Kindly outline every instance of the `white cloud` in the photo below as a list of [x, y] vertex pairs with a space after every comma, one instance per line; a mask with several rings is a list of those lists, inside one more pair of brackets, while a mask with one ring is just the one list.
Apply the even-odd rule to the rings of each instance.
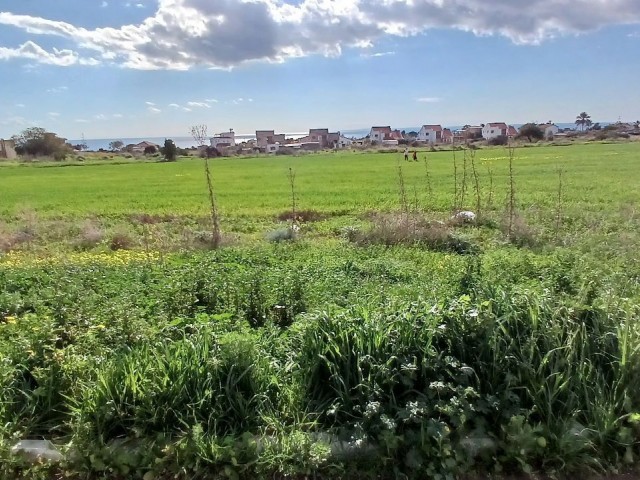
[[26, 106], [26, 105], [22, 103], [18, 103], [14, 105], [18, 108], [25, 108]]
[[188, 107], [201, 108], [211, 108], [211, 107], [208, 103], [202, 102], [189, 101], [187, 104]]
[[145, 6], [141, 3], [137, 3], [135, 6], [138, 8], [144, 8]]
[[375, 58], [395, 55], [396, 52], [392, 51], [386, 51], [388, 52], [383, 52], [369, 53], [371, 54], [365, 53], [361, 54], [361, 57], [366, 58]]
[[51, 88], [46, 90], [47, 93], [50, 93], [55, 94], [64, 92], [68, 90], [68, 87], [64, 86], [59, 86], [61, 87], [57, 87]]
[[152, 106], [151, 106], [147, 108], [150, 113], [156, 114], [161, 113], [162, 110]]
[[416, 99], [417, 102], [426, 103], [437, 103], [441, 101], [441, 98], [435, 97], [420, 97]]
[[79, 63], [79, 57], [77, 53], [67, 49], [59, 50], [55, 48], [50, 52], [45, 50], [32, 41], [28, 41], [17, 48], [0, 47], [0, 60], [7, 60], [20, 58], [23, 59], [33, 60], [39, 63], [60, 66], [70, 66]]
[[[72, 50], [46, 51], [31, 41], [16, 49], [0, 47], [0, 58], [21, 58], [64, 66], [105, 62], [136, 69], [188, 69], [192, 67], [229, 68], [250, 61], [281, 62], [291, 58], [315, 54], [330, 56], [340, 55], [345, 47], [370, 48], [382, 37], [415, 35], [433, 28], [447, 28], [471, 32], [477, 35], [501, 35], [518, 44], [536, 44], [559, 35], [584, 33], [608, 26], [640, 24], [640, 9], [636, 0], [427, 0], [158, 0], [156, 12], [139, 24], [112, 28], [87, 29], [64, 22], [0, 11], [0, 24], [16, 26], [33, 35], [49, 35], [62, 37], [74, 43], [79, 51], [96, 52], [87, 58]], [[145, 5], [128, 2], [127, 6]]]
[[172, 103], [168, 105], [169, 107], [174, 108], [180, 108], [180, 105], [175, 103]]
[[75, 119], [75, 122], [78, 123], [89, 123], [89, 121], [85, 119]]
[[191, 112], [193, 110], [190, 108], [186, 107], [182, 107], [182, 110], [187, 112]]
[[99, 120], [107, 120], [108, 118], [108, 116], [104, 114], [98, 114], [94, 116], [94, 119]]
[[117, 119], [125, 117], [122, 115], [124, 114], [117, 113], [112, 115], [112, 118]]
[[60, 116], [60, 113], [56, 112], [49, 112], [48, 115], [53, 118], [56, 118]]
[[214, 98], [210, 98], [212, 99], [205, 99], [205, 102], [210, 103], [218, 103], [218, 100]]
[[640, 38], [640, 31], [634, 31], [636, 32], [629, 33], [628, 36], [630, 38]]
[[109, 6], [107, 5], [109, 5], [107, 1], [103, 1], [101, 5], [101, 8], [105, 8]]
[[144, 103], [148, 106], [155, 106], [157, 105], [153, 102], [147, 101]]

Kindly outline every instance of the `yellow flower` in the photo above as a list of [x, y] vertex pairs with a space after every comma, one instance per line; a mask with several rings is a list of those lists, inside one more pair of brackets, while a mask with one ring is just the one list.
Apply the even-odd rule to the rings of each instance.
[[5, 322], [8, 324], [15, 324], [17, 320], [15, 316], [8, 316], [6, 317], [5, 318]]

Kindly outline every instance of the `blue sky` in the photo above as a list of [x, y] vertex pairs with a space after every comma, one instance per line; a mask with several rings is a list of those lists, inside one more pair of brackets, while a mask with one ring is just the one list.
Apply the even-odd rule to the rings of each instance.
[[640, 60], [640, 0], [625, 0], [142, 0], [129, 2], [122, 0], [0, 0], [0, 113], [0, 137], [6, 138], [31, 125], [41, 126], [71, 139], [158, 136], [187, 136], [190, 125], [207, 124], [211, 133], [233, 128], [241, 134], [267, 128], [292, 133], [312, 128], [353, 129], [379, 124], [402, 127], [430, 123], [455, 125], [505, 121], [513, 124], [534, 121], [571, 122], [580, 111], [588, 111], [596, 121], [637, 120], [640, 116]]

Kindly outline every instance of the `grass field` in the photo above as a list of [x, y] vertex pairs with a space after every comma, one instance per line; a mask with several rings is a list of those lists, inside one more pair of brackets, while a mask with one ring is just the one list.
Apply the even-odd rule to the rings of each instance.
[[[25, 208], [33, 209], [41, 215], [53, 217], [99, 215], [115, 216], [141, 212], [182, 215], [207, 214], [207, 194], [201, 159], [189, 159], [173, 163], [92, 164], [61, 168], [54, 165], [38, 166], [24, 165], [0, 168], [1, 214], [8, 217]], [[290, 206], [288, 168], [295, 170], [300, 207], [327, 212], [361, 213], [368, 210], [393, 209], [398, 207], [397, 165], [403, 154], [339, 153], [293, 157], [230, 158], [213, 161], [215, 186], [222, 214], [226, 216], [273, 216]], [[611, 206], [633, 205], [637, 203], [639, 178], [637, 163], [640, 147], [638, 143], [577, 145], [565, 147], [524, 148], [516, 149], [516, 170], [519, 201], [525, 207], [552, 208], [557, 190], [556, 168], [564, 168], [566, 177], [566, 203], [571, 209], [594, 211], [611, 210]], [[424, 160], [427, 156], [433, 191], [430, 206], [440, 211], [450, 211], [454, 187], [452, 152], [421, 152], [417, 163], [401, 163], [411, 199], [416, 187], [421, 205], [426, 203], [425, 167]], [[476, 164], [483, 188], [487, 192], [487, 166], [494, 168], [495, 208], [502, 208], [505, 202], [508, 170], [506, 150], [499, 148], [478, 151]], [[462, 175], [462, 152], [457, 152], [459, 174]]]
[[[55, 474], [87, 478], [448, 478], [535, 472], [560, 476], [633, 469], [640, 454], [640, 206], [640, 143], [520, 148], [513, 153], [515, 210], [509, 223], [509, 152], [500, 148], [476, 151], [477, 185], [470, 152], [424, 152], [417, 163], [403, 163], [400, 153], [331, 153], [292, 157], [232, 158], [211, 161], [226, 247], [210, 251], [207, 189], [201, 159], [182, 159], [176, 163], [88, 162], [84, 165], [0, 164], [0, 288], [0, 477], [50, 478]], [[43, 438], [80, 453], [61, 466], [28, 468], [8, 452], [17, 438]], [[296, 209], [314, 218], [300, 221], [296, 236], [280, 215], [291, 211], [290, 167], [295, 173]], [[475, 223], [451, 221], [453, 210], [476, 210], [480, 196], [480, 214]]]

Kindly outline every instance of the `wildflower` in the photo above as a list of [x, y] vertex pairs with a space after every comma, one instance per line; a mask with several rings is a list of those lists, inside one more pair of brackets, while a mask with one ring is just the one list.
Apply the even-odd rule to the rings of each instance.
[[8, 316], [4, 319], [7, 324], [15, 324], [17, 320], [15, 316]]

